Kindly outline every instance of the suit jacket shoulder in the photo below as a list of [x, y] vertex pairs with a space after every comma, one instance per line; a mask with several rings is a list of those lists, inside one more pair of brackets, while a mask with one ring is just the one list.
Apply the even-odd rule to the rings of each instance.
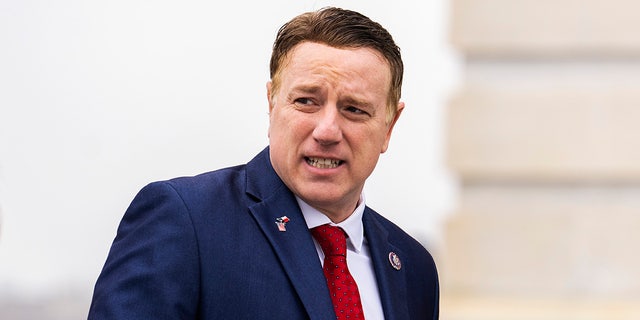
[[436, 266], [431, 254], [416, 240], [396, 225], [373, 210], [367, 207], [363, 216], [365, 235], [370, 244], [370, 248], [386, 319], [439, 319], [439, 284]]
[[[96, 283], [88, 319], [327, 319], [333, 311], [320, 264], [310, 235], [294, 197], [277, 176], [271, 167], [266, 149], [246, 165], [223, 169], [195, 176], [151, 183], [138, 193], [127, 210], [121, 222], [104, 267]], [[279, 232], [274, 219], [287, 214], [291, 219], [286, 233]]]

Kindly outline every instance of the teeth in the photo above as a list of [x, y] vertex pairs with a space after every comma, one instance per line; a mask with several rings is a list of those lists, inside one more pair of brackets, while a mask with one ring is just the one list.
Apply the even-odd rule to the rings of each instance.
[[317, 168], [326, 169], [331, 168], [335, 168], [340, 164], [340, 160], [329, 159], [323, 158], [307, 158], [306, 160], [308, 164]]

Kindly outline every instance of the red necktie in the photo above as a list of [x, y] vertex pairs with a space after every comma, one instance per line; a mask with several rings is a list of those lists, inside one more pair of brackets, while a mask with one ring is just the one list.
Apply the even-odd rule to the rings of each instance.
[[323, 269], [326, 278], [337, 319], [364, 319], [362, 307], [357, 285], [350, 273], [347, 266], [346, 255], [346, 236], [344, 232], [341, 228], [332, 226], [326, 224], [313, 228], [311, 232], [320, 245], [325, 255]]

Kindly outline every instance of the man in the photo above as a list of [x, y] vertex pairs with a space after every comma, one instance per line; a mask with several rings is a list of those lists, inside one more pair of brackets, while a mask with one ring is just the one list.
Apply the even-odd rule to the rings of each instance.
[[[397, 227], [365, 205], [362, 190], [380, 155], [387, 149], [393, 128], [405, 105], [399, 102], [403, 68], [399, 50], [386, 30], [360, 13], [334, 8], [299, 15], [281, 28], [276, 39], [271, 60], [271, 81], [266, 85], [270, 113], [269, 146], [247, 164], [191, 177], [150, 184], [138, 194], [125, 214], [103, 270], [97, 282], [89, 314], [90, 319], [437, 319], [439, 292], [435, 265], [429, 253], [417, 242]], [[346, 243], [346, 252], [334, 253], [330, 251]], [[342, 243], [331, 242], [335, 236]]]

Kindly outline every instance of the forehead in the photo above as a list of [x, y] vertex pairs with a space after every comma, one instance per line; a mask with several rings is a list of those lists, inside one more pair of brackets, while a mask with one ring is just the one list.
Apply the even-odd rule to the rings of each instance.
[[280, 71], [280, 78], [285, 82], [307, 80], [305, 81], [321, 80], [331, 82], [335, 85], [342, 84], [361, 85], [369, 87], [381, 86], [387, 89], [390, 85], [391, 73], [389, 64], [379, 52], [370, 48], [338, 48], [319, 43], [309, 42], [303, 42], [292, 49], [285, 60]]

